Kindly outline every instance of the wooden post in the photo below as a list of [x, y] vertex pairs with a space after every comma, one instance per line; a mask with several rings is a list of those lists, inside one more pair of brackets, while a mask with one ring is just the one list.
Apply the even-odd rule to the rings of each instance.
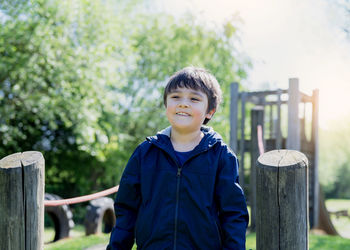
[[273, 150], [262, 155], [258, 158], [257, 165], [257, 184], [256, 188], [257, 196], [257, 212], [256, 223], [257, 231], [256, 235], [257, 245], [257, 250], [265, 250], [277, 249], [282, 250], [297, 249], [299, 250], [308, 249], [308, 161], [305, 155], [297, 151], [291, 150]]
[[313, 211], [312, 218], [310, 218], [310, 227], [314, 227], [318, 225], [319, 211], [319, 191], [318, 168], [318, 158], [319, 150], [318, 146], [319, 142], [318, 137], [318, 132], [319, 102], [319, 91], [320, 90], [316, 89], [313, 91], [312, 100], [313, 100], [312, 105], [312, 136], [311, 140], [314, 148], [313, 149], [314, 156], [313, 159], [313, 175], [312, 177], [313, 181], [312, 185], [313, 185], [312, 189], [313, 189]]
[[41, 152], [29, 151], [22, 153], [16, 153], [8, 156], [0, 160], [0, 249], [12, 250], [33, 249], [43, 249], [44, 241], [43, 237], [44, 227], [44, 159]]
[[240, 141], [240, 165], [239, 172], [240, 180], [240, 184], [243, 189], [245, 189], [244, 172], [245, 166], [244, 162], [245, 146], [245, 106], [247, 97], [247, 93], [245, 92], [241, 92], [241, 123], [240, 132], [241, 136]]
[[281, 99], [282, 91], [283, 90], [279, 89], [277, 91], [277, 118], [276, 135], [276, 149], [281, 149], [282, 147], [282, 141], [281, 124], [281, 106], [282, 102]]
[[299, 80], [296, 78], [291, 78], [290, 80], [289, 78], [288, 100], [288, 126], [287, 145], [287, 149], [301, 150], [300, 149], [300, 133], [299, 110], [300, 97], [299, 88]]
[[269, 138], [273, 138], [274, 134], [274, 126], [273, 111], [273, 106], [271, 103], [269, 106]]
[[236, 153], [237, 153], [237, 131], [238, 111], [238, 87], [239, 87], [237, 82], [235, 82], [231, 84], [230, 89], [231, 94], [230, 111], [230, 146], [232, 150]]
[[259, 156], [259, 152], [257, 132], [257, 126], [259, 125], [264, 126], [264, 107], [260, 106], [255, 106], [251, 111], [251, 145], [250, 150], [251, 148], [251, 162], [250, 185], [250, 199], [249, 199], [251, 211], [250, 221], [251, 223], [251, 231], [255, 231], [256, 223], [256, 167], [256, 162]]

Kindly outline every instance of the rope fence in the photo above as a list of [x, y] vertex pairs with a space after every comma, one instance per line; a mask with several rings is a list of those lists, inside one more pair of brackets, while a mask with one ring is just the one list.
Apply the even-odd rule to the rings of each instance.
[[73, 198], [68, 199], [56, 200], [45, 200], [44, 202], [44, 206], [58, 206], [74, 204], [88, 201], [92, 200], [109, 195], [117, 192], [119, 188], [119, 185], [116, 186], [103, 191], [88, 195], [81, 196]]

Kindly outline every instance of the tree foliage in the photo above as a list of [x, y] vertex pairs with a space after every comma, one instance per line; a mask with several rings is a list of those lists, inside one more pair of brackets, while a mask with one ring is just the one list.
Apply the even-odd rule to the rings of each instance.
[[324, 189], [327, 198], [343, 198], [350, 199], [350, 185], [349, 187], [350, 179], [350, 130], [348, 125], [350, 121], [350, 117], [345, 117], [340, 120], [334, 121], [330, 127], [326, 129], [321, 129], [320, 138], [320, 150], [319, 173], [320, 181]]
[[238, 40], [234, 21], [229, 21], [222, 26], [207, 27], [190, 15], [177, 19], [170, 15], [157, 13], [148, 13], [136, 6], [135, 2], [112, 1], [60, 0], [33, 0], [31, 1], [1, 1], [0, 12], [0, 158], [17, 151], [36, 150], [43, 152], [46, 162], [46, 189], [65, 197], [94, 191], [117, 184], [122, 170], [135, 147], [146, 137], [167, 126], [162, 103], [162, 91], [168, 77], [176, 71], [188, 65], [202, 66], [208, 69], [218, 78], [224, 93], [224, 102], [211, 123], [223, 136], [227, 141], [229, 128], [229, 83], [245, 78], [245, 68], [250, 66], [247, 60], [235, 47]]

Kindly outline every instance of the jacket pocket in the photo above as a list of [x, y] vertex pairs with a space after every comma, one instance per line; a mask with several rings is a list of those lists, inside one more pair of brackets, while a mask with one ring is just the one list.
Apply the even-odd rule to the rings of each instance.
[[138, 248], [142, 248], [142, 247], [145, 243], [146, 239], [148, 238], [150, 234], [149, 229], [150, 231], [149, 227], [148, 222], [149, 224], [149, 220], [147, 220], [147, 216], [145, 216], [145, 213], [143, 209], [141, 207], [135, 224], [135, 233], [136, 243], [138, 247]]

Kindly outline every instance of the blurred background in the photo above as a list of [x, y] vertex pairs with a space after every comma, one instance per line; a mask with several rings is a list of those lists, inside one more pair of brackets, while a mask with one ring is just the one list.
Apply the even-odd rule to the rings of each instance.
[[[54, 193], [66, 198], [95, 192], [117, 185], [125, 165], [136, 146], [147, 137], [167, 126], [162, 99], [162, 92], [168, 77], [178, 70], [189, 65], [205, 67], [216, 76], [223, 90], [224, 100], [210, 125], [222, 135], [225, 141], [229, 142], [229, 87], [231, 82], [239, 82], [241, 90], [251, 90], [288, 89], [288, 79], [294, 77], [299, 78], [301, 91], [309, 93], [314, 89], [320, 89], [320, 151], [319, 170], [320, 182], [327, 199], [350, 199], [350, 69], [350, 0], [265, 1], [253, 0], [186, 0], [171, 1], [159, 0], [73, 0], [0, 0], [0, 159], [15, 152], [34, 150], [43, 152], [46, 163], [46, 192]], [[74, 214], [78, 222], [82, 222], [84, 215], [77, 205]]]

